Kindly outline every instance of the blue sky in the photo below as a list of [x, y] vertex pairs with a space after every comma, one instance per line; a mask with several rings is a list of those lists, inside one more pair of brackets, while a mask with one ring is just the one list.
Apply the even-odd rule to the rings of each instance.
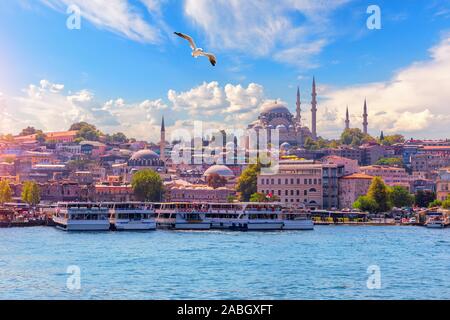
[[[300, 85], [305, 121], [309, 119], [311, 79], [315, 75], [319, 85], [319, 133], [330, 138], [338, 135], [341, 130], [345, 107], [349, 104], [354, 126], [359, 126], [363, 97], [367, 96], [372, 120], [371, 133], [377, 134], [382, 130], [418, 137], [448, 137], [448, 129], [438, 130], [428, 122], [435, 121], [445, 127], [449, 119], [443, 104], [448, 108], [448, 95], [421, 88], [414, 79], [434, 70], [429, 76], [440, 81], [440, 89], [447, 84], [446, 68], [449, 64], [445, 58], [450, 30], [450, 1], [401, 0], [371, 1], [342, 0], [326, 1], [284, 0], [280, 1], [132, 0], [91, 1], [81, 0], [15, 0], [0, 2], [0, 39], [2, 46], [0, 53], [0, 109], [3, 113], [0, 131], [16, 131], [27, 123], [49, 130], [62, 130], [73, 120], [90, 120], [106, 131], [121, 131], [148, 140], [155, 140], [160, 117], [165, 113], [169, 127], [186, 126], [186, 120], [200, 119], [213, 125], [244, 125], [256, 117], [261, 105], [275, 99], [283, 100], [293, 112], [296, 86]], [[192, 59], [187, 43], [173, 35], [173, 30], [191, 34], [201, 48], [216, 53], [219, 62], [216, 67], [211, 67], [206, 59]], [[69, 4], [77, 4], [83, 12], [81, 30], [66, 29], [66, 9]], [[375, 3], [381, 8], [382, 30], [370, 30], [366, 27], [367, 7]], [[419, 94], [412, 84], [416, 85], [424, 92]], [[54, 114], [61, 116], [61, 121], [55, 121]], [[33, 114], [33, 110], [42, 111], [41, 115]], [[405, 84], [400, 89], [396, 83]]]

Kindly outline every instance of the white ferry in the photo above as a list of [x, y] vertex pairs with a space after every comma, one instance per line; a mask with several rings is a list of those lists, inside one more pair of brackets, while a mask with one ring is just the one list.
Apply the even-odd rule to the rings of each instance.
[[428, 214], [428, 216], [425, 225], [428, 228], [444, 228], [445, 226], [445, 220], [444, 215], [440, 212], [432, 212]]
[[132, 202], [119, 202], [117, 203], [108, 203], [106, 204], [109, 209], [110, 217], [110, 222], [113, 229], [119, 231], [133, 231], [156, 230], [156, 223], [154, 205], [150, 203]]
[[209, 230], [211, 227], [211, 223], [204, 218], [207, 211], [207, 204], [187, 203], [161, 203], [156, 205], [156, 214], [157, 212], [156, 223], [158, 228], [180, 230]]
[[285, 225], [285, 221], [283, 221], [281, 216], [283, 208], [281, 204], [277, 203], [231, 203], [229, 204], [210, 204], [208, 212], [206, 215], [207, 219], [211, 222], [211, 228], [216, 229], [224, 229], [246, 231], [259, 231], [282, 230]]
[[95, 203], [83, 203], [79, 202], [67, 203], [62, 202], [57, 205], [53, 216], [53, 220], [57, 228], [68, 231], [107, 231], [110, 229], [109, 214], [109, 210], [107, 206]]

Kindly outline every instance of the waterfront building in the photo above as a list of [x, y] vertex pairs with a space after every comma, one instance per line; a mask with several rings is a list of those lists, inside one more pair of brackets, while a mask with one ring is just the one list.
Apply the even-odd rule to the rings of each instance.
[[438, 177], [436, 181], [436, 185], [437, 199], [441, 201], [443, 201], [447, 199], [447, 198], [450, 194], [450, 168], [445, 168], [447, 169], [441, 169], [438, 174]]
[[98, 184], [94, 186], [94, 191], [92, 197], [94, 202], [127, 202], [136, 200], [134, 194], [133, 190], [131, 185], [127, 184]]
[[266, 174], [262, 173], [257, 176], [257, 191], [264, 194], [271, 194], [278, 197], [283, 204], [300, 207], [304, 206], [313, 209], [319, 209], [323, 207], [323, 186], [322, 182], [323, 176], [323, 164], [316, 164], [312, 161], [281, 161], [279, 167], [277, 174]]
[[348, 208], [352, 208], [354, 202], [361, 196], [366, 195], [368, 191], [374, 177], [366, 174], [356, 173], [339, 178], [339, 203], [341, 209]]
[[323, 194], [323, 208], [328, 210], [335, 209], [339, 209], [339, 178], [344, 177], [345, 168], [343, 164], [323, 164], [322, 168], [323, 176], [322, 180]]
[[374, 165], [370, 166], [360, 167], [360, 172], [367, 175], [381, 177], [387, 186], [401, 186], [407, 188], [409, 191], [411, 188], [412, 177], [408, 174], [404, 168], [395, 167], [387, 166]]
[[358, 161], [356, 160], [338, 156], [333, 155], [327, 156], [326, 156], [321, 159], [322, 164], [330, 164], [343, 165], [344, 167], [344, 173], [345, 175], [349, 175], [354, 173], [359, 172], [359, 168]]

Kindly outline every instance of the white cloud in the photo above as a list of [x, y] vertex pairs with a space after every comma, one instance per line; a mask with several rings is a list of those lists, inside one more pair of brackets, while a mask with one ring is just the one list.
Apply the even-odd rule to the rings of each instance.
[[[82, 18], [89, 21], [99, 28], [108, 30], [121, 35], [135, 41], [147, 43], [159, 43], [161, 38], [159, 28], [149, 23], [144, 19], [142, 14], [136, 7], [132, 5], [126, 0], [41, 0], [41, 2], [53, 9], [65, 13], [69, 5], [77, 5], [81, 11]], [[154, 0], [143, 0], [143, 1], [150, 13], [158, 14], [160, 9], [159, 5], [160, 1]]]
[[172, 103], [174, 110], [179, 112], [186, 111], [192, 117], [209, 121], [212, 116], [220, 117], [224, 119], [225, 123], [244, 125], [246, 120], [250, 121], [257, 115], [261, 106], [265, 102], [264, 89], [260, 84], [250, 83], [246, 88], [241, 85], [226, 84], [223, 88], [215, 81], [209, 83], [204, 83], [188, 91], [179, 93], [173, 90], [169, 90], [168, 95], [168, 100]]
[[107, 133], [111, 133], [121, 131], [131, 136], [143, 139], [157, 141], [159, 137], [159, 123], [163, 110], [168, 107], [161, 99], [155, 100], [147, 100], [137, 103], [127, 103], [124, 99], [120, 98], [108, 101], [102, 104], [96, 101], [94, 94], [87, 90], [81, 90], [75, 93], [63, 93], [63, 85], [55, 84], [47, 80], [42, 80], [39, 85], [31, 85], [24, 91], [24, 95], [16, 97], [0, 96], [0, 113], [1, 117], [0, 132], [5, 133], [17, 133], [25, 127], [30, 126], [49, 131], [67, 130], [73, 122], [86, 121], [94, 124]]
[[[252, 83], [247, 86], [227, 84], [223, 87], [217, 82], [204, 83], [185, 92], [178, 93], [173, 90], [169, 90], [168, 95], [169, 104], [160, 99], [130, 103], [122, 98], [111, 99], [105, 102], [98, 102], [91, 91], [85, 89], [72, 93], [63, 92], [64, 85], [51, 83], [47, 80], [42, 80], [39, 85], [29, 85], [27, 89], [23, 90], [23, 95], [16, 97], [7, 97], [0, 95], [0, 112], [2, 116], [0, 132], [18, 133], [23, 127], [31, 126], [48, 131], [67, 130], [73, 122], [86, 121], [94, 124], [101, 130], [107, 133], [111, 133], [120, 131], [130, 136], [151, 141], [158, 141], [161, 117], [166, 116], [166, 126], [169, 132], [174, 129], [187, 128], [192, 126], [193, 121], [202, 121], [205, 129], [216, 131], [221, 129], [230, 130], [244, 127], [250, 122], [255, 120], [262, 106], [270, 101], [265, 98], [264, 89], [261, 85]], [[187, 120], [186, 114], [190, 115]]]
[[274, 2], [254, 0], [239, 1], [219, 0], [213, 2], [206, 0], [186, 0], [184, 10], [187, 17], [197, 26], [206, 32], [210, 45], [216, 49], [237, 51], [248, 55], [260, 57], [273, 57], [277, 60], [290, 63], [304, 67], [311, 67], [315, 65], [309, 59], [319, 53], [329, 40], [330, 34], [332, 34], [329, 17], [335, 9], [349, 1], [347, 0], [313, 1], [301, 0], [281, 0]]
[[320, 115], [319, 129], [326, 135], [334, 136], [342, 130], [346, 105], [349, 105], [352, 116], [352, 126], [361, 127], [362, 120], [361, 116], [364, 98], [367, 98], [369, 111], [369, 131], [377, 135], [382, 129], [387, 133], [402, 133], [406, 135], [413, 135], [417, 137], [444, 138], [450, 134], [448, 127], [450, 123], [449, 109], [450, 93], [446, 88], [450, 88], [450, 36], [448, 36], [430, 50], [430, 59], [426, 61], [415, 62], [408, 67], [395, 73], [389, 81], [372, 83], [341, 88], [326, 87], [322, 89], [322, 110], [328, 109], [337, 111], [338, 116], [334, 119], [325, 119]]

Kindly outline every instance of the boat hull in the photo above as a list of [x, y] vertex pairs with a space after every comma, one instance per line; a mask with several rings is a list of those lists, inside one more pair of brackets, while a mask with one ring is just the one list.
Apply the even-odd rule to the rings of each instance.
[[110, 229], [110, 225], [109, 221], [66, 221], [59, 219], [54, 219], [55, 226], [59, 229], [61, 230], [68, 231], [109, 231]]
[[174, 219], [160, 219], [162, 220], [157, 220], [157, 228], [163, 229], [178, 230], [210, 230], [211, 228], [211, 224], [210, 222], [202, 221], [195, 222], [183, 221], [178, 221]]
[[118, 222], [113, 222], [114, 229], [118, 231], [143, 231], [156, 230], [156, 222], [154, 221], [116, 221]]
[[300, 220], [298, 221], [284, 221], [283, 226], [283, 230], [314, 230], [314, 224], [312, 220]]
[[439, 223], [435, 223], [431, 224], [426, 224], [426, 227], [429, 228], [438, 229], [443, 228], [446, 226], [442, 223], [443, 224]]
[[271, 231], [282, 230], [283, 225], [283, 221], [260, 221], [256, 222], [248, 221], [238, 221], [215, 221], [211, 223], [211, 228], [214, 229], [224, 230], [247, 231]]

